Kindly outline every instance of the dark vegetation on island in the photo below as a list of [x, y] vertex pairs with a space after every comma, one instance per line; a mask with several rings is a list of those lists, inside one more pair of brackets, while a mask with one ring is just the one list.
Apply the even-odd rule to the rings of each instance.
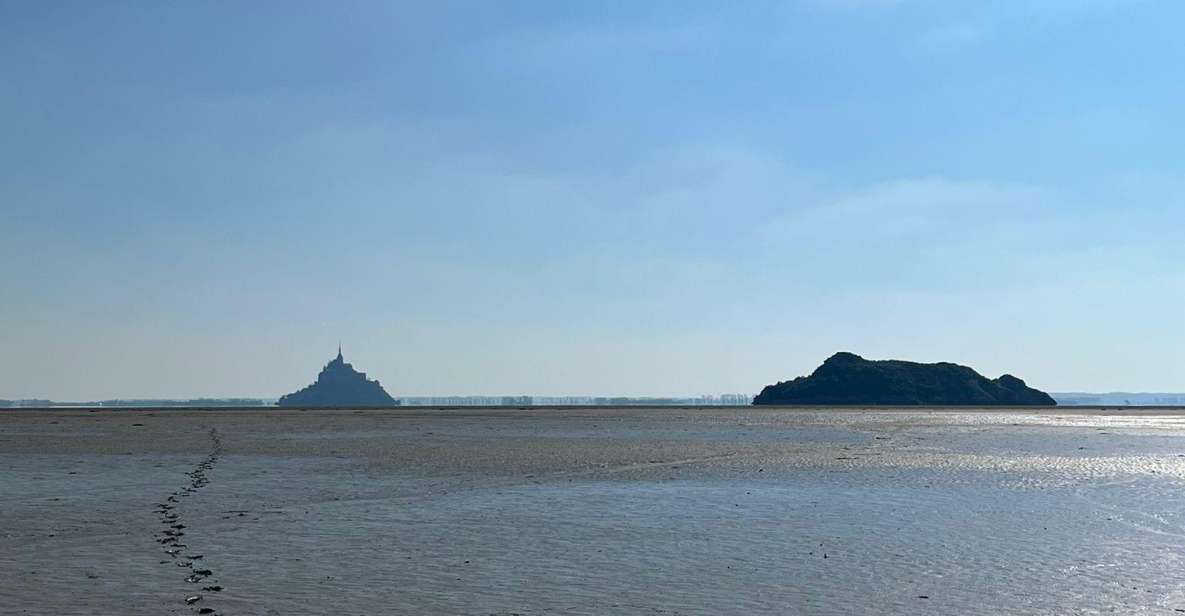
[[298, 391], [282, 396], [276, 404], [282, 407], [383, 407], [396, 406], [400, 404], [385, 391], [377, 380], [368, 380], [365, 373], [356, 371], [351, 364], [344, 362], [340, 347], [338, 355], [323, 368], [318, 377], [316, 382]]
[[927, 364], [896, 360], [867, 360], [853, 353], [841, 352], [829, 358], [810, 375], [767, 386], [753, 400], [754, 405], [874, 405], [897, 406], [1053, 406], [1057, 403], [1046, 393], [1029, 387], [1019, 378], [1007, 374], [995, 379], [988, 379], [969, 367], [946, 362]]

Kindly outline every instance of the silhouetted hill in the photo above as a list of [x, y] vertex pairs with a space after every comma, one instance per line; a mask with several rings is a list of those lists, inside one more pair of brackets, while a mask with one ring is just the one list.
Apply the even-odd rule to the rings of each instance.
[[327, 364], [319, 374], [316, 382], [296, 392], [282, 396], [277, 403], [278, 406], [293, 407], [348, 407], [393, 406], [400, 404], [381, 387], [377, 380], [368, 380], [365, 373], [354, 370], [351, 364], [345, 363], [339, 347], [338, 356]]
[[992, 381], [968, 367], [950, 363], [927, 364], [896, 360], [870, 361], [852, 353], [840, 352], [829, 358], [809, 376], [766, 386], [753, 402], [757, 405], [879, 405], [902, 406], [924, 405], [981, 406], [1053, 406], [1057, 403], [1046, 393], [1028, 387], [1021, 379], [1006, 374]]

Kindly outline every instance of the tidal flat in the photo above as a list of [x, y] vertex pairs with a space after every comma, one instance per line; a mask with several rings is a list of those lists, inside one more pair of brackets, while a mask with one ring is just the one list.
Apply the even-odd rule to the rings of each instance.
[[475, 614], [1172, 614], [1185, 612], [1185, 410], [801, 409], [739, 408], [597, 408], [334, 410], [0, 410], [0, 612], [7, 614]]

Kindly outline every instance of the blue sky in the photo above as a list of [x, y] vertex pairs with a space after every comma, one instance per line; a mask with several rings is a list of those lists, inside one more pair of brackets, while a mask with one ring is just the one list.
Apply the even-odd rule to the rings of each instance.
[[308, 383], [342, 340], [349, 359], [398, 394], [688, 394], [756, 391], [764, 384], [808, 372], [832, 352], [970, 364], [991, 377], [1009, 371], [1047, 390], [1185, 390], [1185, 122], [1185, 46], [1179, 36], [1185, 4], [1148, 1], [961, 2], [805, 0], [786, 3], [611, 2], [235, 3], [0, 2], [0, 292], [0, 397], [86, 398], [278, 395]]

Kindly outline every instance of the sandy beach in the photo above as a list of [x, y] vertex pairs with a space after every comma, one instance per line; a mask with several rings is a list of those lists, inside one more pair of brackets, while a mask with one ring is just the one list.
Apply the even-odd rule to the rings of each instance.
[[935, 410], [739, 408], [419, 409], [371, 411], [189, 410], [16, 410], [0, 412], [0, 606], [12, 614], [755, 614], [951, 614], [1173, 614], [1185, 610], [1185, 414], [1179, 409]]

